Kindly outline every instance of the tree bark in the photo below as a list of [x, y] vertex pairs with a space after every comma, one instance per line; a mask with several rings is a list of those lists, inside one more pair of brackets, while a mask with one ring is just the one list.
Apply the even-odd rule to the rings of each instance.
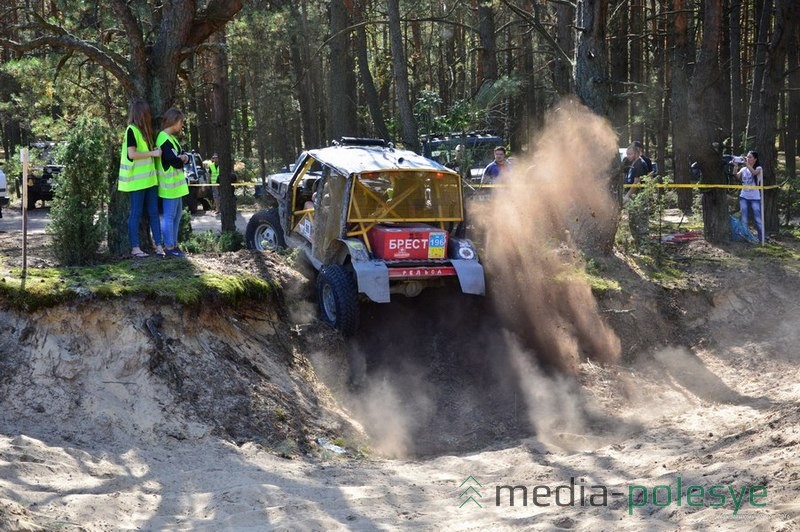
[[[678, 184], [689, 184], [691, 179], [690, 166], [689, 111], [689, 81], [692, 74], [693, 57], [689, 40], [689, 17], [687, 11], [687, 0], [672, 0], [671, 31], [673, 42], [671, 62], [671, 74], [670, 113], [672, 129], [674, 182]], [[692, 191], [688, 189], [678, 189], [678, 206], [685, 214], [692, 210]]]
[[396, 88], [396, 95], [402, 134], [402, 140], [406, 147], [416, 152], [420, 151], [417, 125], [413, 114], [412, 107], [409, 97], [408, 71], [406, 61], [405, 49], [403, 42], [400, 20], [399, 0], [388, 0], [388, 16], [394, 79]]
[[331, 0], [330, 5], [330, 27], [332, 36], [329, 41], [330, 57], [330, 71], [329, 80], [330, 84], [329, 101], [329, 125], [328, 129], [331, 139], [336, 140], [344, 136], [354, 136], [357, 129], [356, 121], [355, 84], [351, 83], [353, 68], [353, 63], [349, 43], [349, 16], [344, 0]]
[[308, 57], [307, 40], [302, 38], [305, 34], [306, 22], [304, 16], [297, 8], [295, 3], [291, 2], [289, 6], [290, 23], [288, 28], [290, 33], [289, 44], [290, 55], [295, 78], [295, 94], [299, 103], [302, 135], [302, 144], [311, 147], [321, 146], [321, 134], [318, 121], [314, 118], [313, 91], [314, 74], [316, 70], [309, 64]]
[[478, 86], [496, 81], [498, 77], [497, 48], [495, 34], [494, 9], [491, 3], [487, 2], [479, 2], [477, 11], [478, 19], [478, 31], [480, 43], [479, 56]]
[[[360, 25], [356, 28], [355, 39], [356, 55], [358, 60], [359, 70], [364, 90], [365, 97], [372, 121], [374, 130], [378, 137], [389, 140], [389, 135], [384, 118], [381, 104], [369, 66], [366, 31], [364, 25]], [[357, 22], [363, 22], [363, 0], [359, 0], [356, 4], [357, 8]]]
[[214, 81], [212, 87], [212, 94], [215, 137], [220, 166], [219, 189], [221, 221], [221, 231], [226, 232], [235, 231], [236, 208], [234, 192], [232, 185], [233, 167], [228, 87], [228, 65], [224, 32], [219, 32], [211, 36], [210, 42], [219, 44], [212, 49], [211, 58], [211, 63]]
[[[726, 126], [720, 119], [724, 114], [720, 108], [722, 97], [720, 68], [718, 57], [722, 27], [722, 0], [704, 0], [704, 11], [702, 44], [690, 83], [689, 117], [694, 117], [689, 131], [694, 153], [703, 175], [703, 183], [712, 184], [725, 184], [721, 154], [717, 147], [722, 145], [721, 133]], [[727, 242], [730, 238], [727, 197], [725, 190], [720, 188], [708, 188], [702, 192], [704, 235], [706, 240], [715, 243]]]
[[759, 3], [760, 12], [758, 32], [756, 39], [754, 64], [748, 116], [747, 127], [744, 141], [745, 146], [749, 146], [754, 139], [754, 130], [759, 117], [757, 115], [762, 97], [762, 84], [764, 80], [764, 74], [769, 41], [770, 21], [772, 12], [773, 0], [754, 0], [754, 2]]
[[610, 97], [610, 87], [609, 80], [606, 74], [606, 30], [608, 6], [608, 0], [581, 0], [576, 11], [576, 26], [578, 31], [577, 48], [575, 56], [575, 78], [576, 93], [582, 102], [594, 112], [604, 116], [608, 113]]
[[741, 0], [731, 0], [729, 21], [730, 43], [730, 83], [731, 105], [731, 148], [734, 155], [742, 152], [742, 139], [746, 125], [746, 110], [744, 98], [744, 93], [741, 56], [741, 26], [740, 22], [741, 10]]
[[[779, 95], [784, 83], [785, 75], [785, 66], [788, 46], [792, 42], [800, 17], [800, 6], [796, 0], [776, 0], [776, 14], [772, 36], [766, 58], [763, 80], [761, 84], [762, 93], [759, 111], [759, 119], [754, 125], [755, 139], [763, 169], [764, 186], [776, 185], [777, 151], [775, 144]], [[765, 232], [777, 232], [779, 224], [779, 218], [777, 200], [777, 189], [764, 190], [764, 202], [762, 206], [764, 210]]]

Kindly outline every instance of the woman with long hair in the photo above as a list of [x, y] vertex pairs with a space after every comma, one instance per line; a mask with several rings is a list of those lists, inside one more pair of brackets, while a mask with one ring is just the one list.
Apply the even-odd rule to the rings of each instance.
[[[741, 220], [745, 227], [749, 227], [749, 219], [751, 214], [755, 221], [759, 241], [763, 241], [764, 236], [763, 232], [761, 212], [762, 207], [761, 200], [761, 191], [754, 188], [742, 188], [739, 198], [741, 214]], [[762, 185], [763, 181], [763, 169], [760, 163], [759, 157], [757, 151], [749, 151], [744, 159], [745, 166], [738, 170], [737, 174], [741, 180], [743, 185], [756, 186]]]
[[128, 231], [132, 256], [138, 258], [149, 256], [141, 249], [139, 239], [139, 225], [143, 209], [147, 210], [150, 226], [155, 243], [156, 254], [163, 256], [164, 252], [161, 246], [161, 231], [158, 210], [158, 186], [154, 157], [161, 157], [161, 149], [153, 147], [152, 118], [149, 103], [140, 99], [135, 99], [130, 103], [128, 125], [120, 154], [120, 164], [118, 190], [129, 194], [130, 202], [130, 212], [128, 222]]
[[176, 108], [171, 108], [164, 113], [162, 120], [162, 130], [158, 135], [156, 143], [161, 150], [161, 157], [156, 160], [156, 168], [158, 179], [158, 196], [162, 198], [163, 212], [163, 231], [165, 252], [167, 256], [180, 257], [185, 256], [177, 247], [178, 235], [182, 213], [182, 198], [189, 193], [187, 182], [182, 168], [189, 159], [189, 155], [183, 152], [175, 136], [184, 126], [184, 114]]

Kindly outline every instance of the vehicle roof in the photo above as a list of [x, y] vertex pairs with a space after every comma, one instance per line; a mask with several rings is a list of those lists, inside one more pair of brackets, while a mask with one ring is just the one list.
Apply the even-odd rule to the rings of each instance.
[[309, 151], [308, 153], [316, 159], [331, 166], [344, 175], [367, 172], [404, 169], [455, 173], [450, 169], [434, 161], [424, 157], [414, 152], [390, 147], [339, 145]]

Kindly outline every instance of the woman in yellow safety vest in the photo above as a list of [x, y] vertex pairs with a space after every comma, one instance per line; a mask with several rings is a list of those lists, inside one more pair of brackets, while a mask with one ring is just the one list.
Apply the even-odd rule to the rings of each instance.
[[156, 143], [161, 150], [161, 156], [156, 162], [156, 167], [158, 178], [158, 196], [162, 198], [163, 210], [163, 229], [165, 252], [167, 256], [180, 257], [185, 256], [177, 247], [178, 235], [182, 213], [182, 198], [189, 193], [188, 185], [182, 168], [189, 159], [189, 155], [184, 153], [174, 135], [182, 130], [184, 122], [184, 114], [176, 108], [170, 108], [164, 113], [162, 123], [162, 130], [158, 135]]
[[154, 157], [161, 157], [160, 148], [150, 149], [153, 144], [152, 119], [149, 103], [140, 99], [136, 99], [131, 102], [129, 110], [129, 123], [121, 149], [118, 190], [130, 194], [130, 213], [128, 221], [128, 229], [132, 256], [137, 258], [149, 256], [140, 249], [139, 234], [139, 223], [144, 208], [146, 207], [150, 226], [156, 246], [156, 253], [163, 256], [157, 198], [157, 180]]

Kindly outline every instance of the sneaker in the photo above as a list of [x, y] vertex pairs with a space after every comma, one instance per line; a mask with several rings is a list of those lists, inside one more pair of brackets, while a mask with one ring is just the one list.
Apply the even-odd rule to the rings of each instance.
[[185, 254], [177, 248], [172, 248], [174, 249], [166, 249], [165, 252], [167, 256], [181, 258], [185, 257]]
[[155, 254], [159, 257], [165, 257], [165, 253], [163, 248], [161, 246], [157, 246], [155, 250]]

